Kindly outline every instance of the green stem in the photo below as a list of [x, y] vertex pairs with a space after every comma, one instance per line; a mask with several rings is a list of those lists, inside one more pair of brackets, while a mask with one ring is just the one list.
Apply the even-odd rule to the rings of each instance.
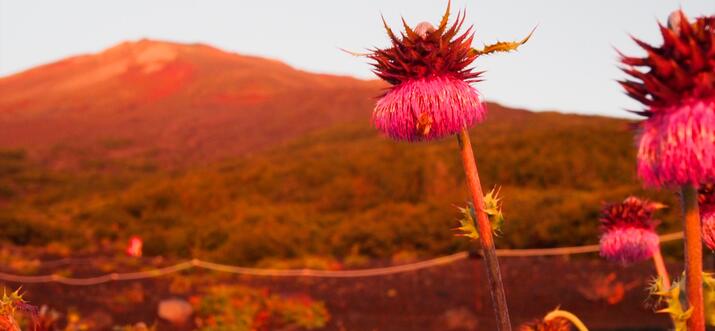
[[549, 321], [556, 318], [562, 318], [566, 319], [570, 322], [580, 331], [588, 331], [588, 330], [584, 323], [575, 315], [567, 311], [556, 309], [549, 313], [544, 317], [544, 321]]
[[511, 331], [511, 327], [506, 298], [500, 271], [493, 238], [491, 225], [487, 215], [484, 210], [484, 196], [481, 186], [476, 162], [467, 129], [465, 127], [458, 136], [458, 140], [467, 182], [472, 198], [475, 209], [476, 217], [476, 226], [484, 255], [488, 281], [492, 301], [497, 321], [497, 331]]
[[705, 331], [705, 326], [703, 292], [703, 285], [702, 273], [703, 269], [702, 260], [702, 241], [701, 224], [698, 203], [698, 193], [695, 187], [691, 185], [683, 185], [681, 188], [681, 195], [683, 212], [684, 230], [686, 291], [688, 300], [688, 309], [692, 308], [692, 314], [687, 322], [687, 327], [688, 331]]

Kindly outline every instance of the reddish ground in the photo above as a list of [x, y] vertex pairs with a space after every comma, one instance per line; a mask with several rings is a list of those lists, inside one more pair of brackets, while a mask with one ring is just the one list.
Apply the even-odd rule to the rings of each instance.
[[[195, 288], [211, 283], [238, 283], [269, 288], [272, 292], [287, 295], [306, 294], [325, 302], [332, 316], [328, 330], [388, 331], [447, 330], [494, 330], [494, 325], [482, 262], [476, 258], [441, 267], [384, 277], [357, 279], [313, 279], [244, 277], [199, 271], [191, 271], [191, 287]], [[652, 313], [645, 288], [653, 270], [648, 262], [625, 268], [594, 259], [536, 258], [504, 258], [501, 263], [514, 325], [534, 319], [559, 306], [580, 315], [591, 330], [666, 330], [669, 324], [667, 316]], [[113, 283], [87, 287], [75, 287], [59, 285], [22, 285], [33, 304], [47, 304], [59, 308], [76, 307], [85, 316], [111, 316], [114, 324], [155, 321], [157, 301], [176, 295], [170, 293], [170, 286], [176, 294], [177, 279], [170, 277], [146, 281]], [[189, 326], [183, 329], [160, 322], [158, 330], [191, 330]], [[678, 270], [677, 266], [670, 265], [671, 272]]]

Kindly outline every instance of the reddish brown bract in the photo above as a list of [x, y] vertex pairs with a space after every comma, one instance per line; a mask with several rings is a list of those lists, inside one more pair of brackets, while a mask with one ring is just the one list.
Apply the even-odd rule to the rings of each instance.
[[646, 57], [642, 58], [621, 56], [621, 61], [626, 67], [621, 69], [634, 79], [618, 82], [624, 87], [626, 94], [646, 105], [649, 109], [638, 113], [645, 116], [651, 116], [653, 112], [687, 99], [703, 99], [715, 96], [715, 16], [697, 18], [692, 24], [680, 10], [675, 15], [680, 15], [677, 19], [673, 20], [677, 26], [667, 27], [660, 25], [663, 43], [660, 47], [656, 47], [634, 38], [635, 42], [647, 52]]
[[479, 55], [471, 49], [474, 35], [471, 27], [461, 35], [457, 35], [464, 22], [464, 13], [458, 14], [456, 21], [451, 27], [447, 27], [450, 8], [448, 7], [438, 28], [426, 27], [424, 22], [412, 30], [403, 19], [404, 31], [399, 38], [385, 22], [385, 27], [393, 45], [385, 49], [375, 49], [367, 56], [373, 60], [373, 73], [394, 86], [409, 80], [439, 76], [447, 76], [469, 82], [476, 81], [481, 72], [472, 72], [472, 68], [467, 68]]
[[605, 230], [610, 230], [616, 227], [628, 227], [641, 228], [650, 230], [654, 229], [658, 222], [652, 218], [654, 212], [662, 206], [657, 203], [635, 197], [628, 197], [623, 202], [606, 205], [602, 210], [600, 221]]
[[715, 184], [705, 184], [700, 187], [699, 192], [698, 190], [699, 195], [698, 199], [701, 206], [715, 206]]

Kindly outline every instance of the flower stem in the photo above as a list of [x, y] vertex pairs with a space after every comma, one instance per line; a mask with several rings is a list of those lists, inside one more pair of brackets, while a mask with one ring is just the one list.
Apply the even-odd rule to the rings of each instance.
[[484, 196], [482, 190], [478, 173], [477, 166], [468, 131], [466, 128], [459, 133], [458, 138], [459, 145], [467, 182], [473, 201], [475, 207], [476, 221], [476, 226], [483, 251], [487, 275], [493, 306], [497, 321], [497, 331], [511, 331], [511, 326], [504, 289], [498, 262], [492, 233], [492, 229], [487, 215], [484, 211]]
[[658, 276], [661, 278], [666, 289], [670, 289], [671, 283], [670, 278], [662, 256], [660, 246], [658, 246], [658, 249], [654, 252], [653, 256], [653, 260]]
[[584, 324], [578, 317], [567, 311], [561, 310], [557, 309], [549, 313], [544, 317], [544, 321], [549, 321], [556, 318], [565, 318], [575, 326], [580, 331], [588, 331], [587, 327]]
[[696, 188], [691, 185], [683, 185], [681, 188], [681, 194], [684, 224], [685, 250], [685, 264], [686, 290], [689, 307], [693, 309], [692, 315], [687, 322], [687, 327], [688, 331], [705, 331], [702, 271], [703, 271], [702, 260], [702, 239], [700, 219], [698, 204], [698, 194]]

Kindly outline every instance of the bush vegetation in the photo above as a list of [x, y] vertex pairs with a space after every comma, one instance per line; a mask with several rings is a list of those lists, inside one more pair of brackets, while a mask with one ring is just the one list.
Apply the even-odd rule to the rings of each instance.
[[[313, 133], [269, 150], [223, 161], [183, 167], [135, 167], [136, 160], [98, 160], [73, 170], [58, 170], [44, 166], [22, 151], [12, 150], [0, 152], [0, 239], [19, 245], [44, 245], [51, 243], [64, 245], [76, 251], [118, 250], [132, 234], [144, 238], [145, 254], [184, 258], [196, 257], [237, 264], [265, 264], [276, 259], [299, 261], [318, 256], [336, 260], [368, 258], [389, 259], [405, 252], [423, 258], [467, 249], [469, 242], [454, 235], [459, 209], [468, 199], [455, 140], [448, 139], [436, 144], [403, 144], [380, 137], [369, 127], [356, 124]], [[496, 244], [502, 248], [550, 247], [596, 243], [598, 239], [598, 211], [602, 202], [620, 200], [631, 194], [640, 194], [677, 207], [673, 193], [645, 191], [635, 175], [634, 147], [628, 121], [599, 117], [500, 110], [491, 112], [495, 117], [471, 131], [485, 190], [500, 185], [507, 224]], [[677, 229], [676, 212], [673, 207], [662, 214], [662, 232]]]

